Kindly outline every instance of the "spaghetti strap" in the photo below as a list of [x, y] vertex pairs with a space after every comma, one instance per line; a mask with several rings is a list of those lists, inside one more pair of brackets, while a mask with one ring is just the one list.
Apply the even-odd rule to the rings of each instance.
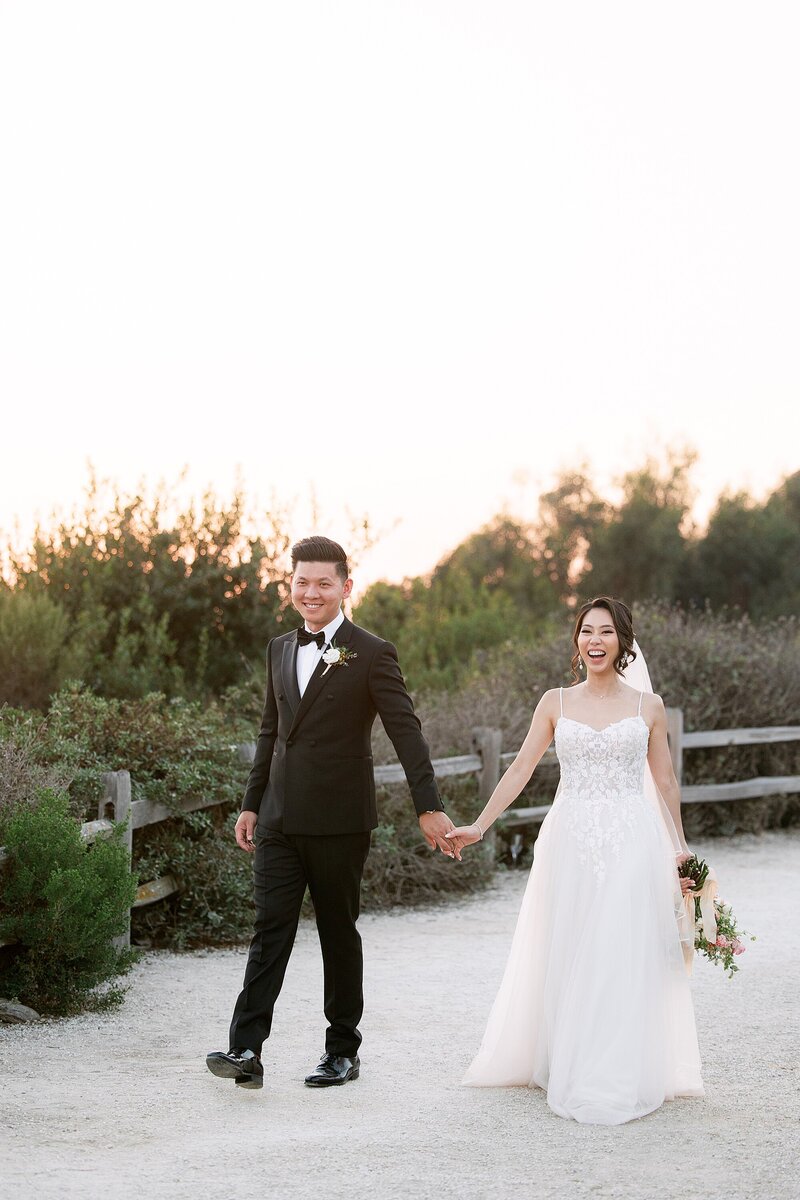
[[559, 687], [560, 701], [560, 711], [562, 717], [563, 715], [563, 687]]
[[641, 716], [641, 712], [642, 700], [644, 693], [642, 690], [639, 697], [639, 703], [637, 713], [638, 716]]

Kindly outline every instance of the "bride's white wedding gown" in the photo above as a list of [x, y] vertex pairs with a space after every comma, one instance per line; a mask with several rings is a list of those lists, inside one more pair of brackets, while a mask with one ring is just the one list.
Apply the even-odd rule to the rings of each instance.
[[554, 741], [561, 768], [561, 786], [541, 829], [505, 973], [479, 1051], [463, 1081], [470, 1086], [537, 1086], [546, 1090], [549, 1105], [556, 1114], [585, 1123], [616, 1124], [646, 1115], [674, 1096], [704, 1095], [692, 1002], [676, 918], [680, 897], [672, 845], [657, 807], [645, 796], [644, 775], [650, 729], [639, 713], [598, 729], [563, 715], [563, 692]]

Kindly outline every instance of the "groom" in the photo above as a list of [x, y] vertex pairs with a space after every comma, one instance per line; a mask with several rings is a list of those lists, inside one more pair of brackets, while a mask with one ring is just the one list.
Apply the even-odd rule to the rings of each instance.
[[357, 1027], [363, 1011], [361, 939], [357, 929], [362, 874], [377, 818], [370, 734], [378, 713], [404, 769], [423, 835], [431, 848], [454, 856], [445, 834], [453, 828], [439, 797], [428, 748], [401, 673], [394, 645], [350, 623], [340, 607], [353, 588], [343, 547], [325, 537], [310, 537], [292, 547], [292, 603], [304, 620], [304, 628], [273, 638], [266, 650], [266, 697], [256, 752], [235, 830], [238, 846], [254, 855], [255, 928], [242, 989], [234, 1008], [227, 1052], [213, 1052], [205, 1059], [210, 1072], [248, 1088], [263, 1087], [261, 1048], [270, 1033], [273, 1010], [291, 953], [306, 885], [313, 903], [324, 964], [324, 1010], [328, 1023], [324, 1057], [304, 1082], [313, 1087], [340, 1085], [358, 1077], [361, 1035]]

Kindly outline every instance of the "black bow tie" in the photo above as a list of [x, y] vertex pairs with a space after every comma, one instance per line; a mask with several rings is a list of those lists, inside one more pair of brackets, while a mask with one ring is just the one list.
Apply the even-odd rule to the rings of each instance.
[[312, 633], [303, 628], [298, 630], [298, 646], [304, 646], [314, 642], [320, 650], [325, 645], [325, 639], [324, 632]]

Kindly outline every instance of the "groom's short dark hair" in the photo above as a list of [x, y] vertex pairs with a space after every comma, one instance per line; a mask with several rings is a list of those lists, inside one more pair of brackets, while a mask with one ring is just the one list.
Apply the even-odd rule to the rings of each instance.
[[341, 545], [332, 540], [322, 536], [313, 536], [302, 540], [294, 544], [291, 551], [292, 573], [296, 570], [298, 562], [322, 562], [335, 564], [337, 574], [344, 583], [349, 577], [349, 566], [346, 553]]

